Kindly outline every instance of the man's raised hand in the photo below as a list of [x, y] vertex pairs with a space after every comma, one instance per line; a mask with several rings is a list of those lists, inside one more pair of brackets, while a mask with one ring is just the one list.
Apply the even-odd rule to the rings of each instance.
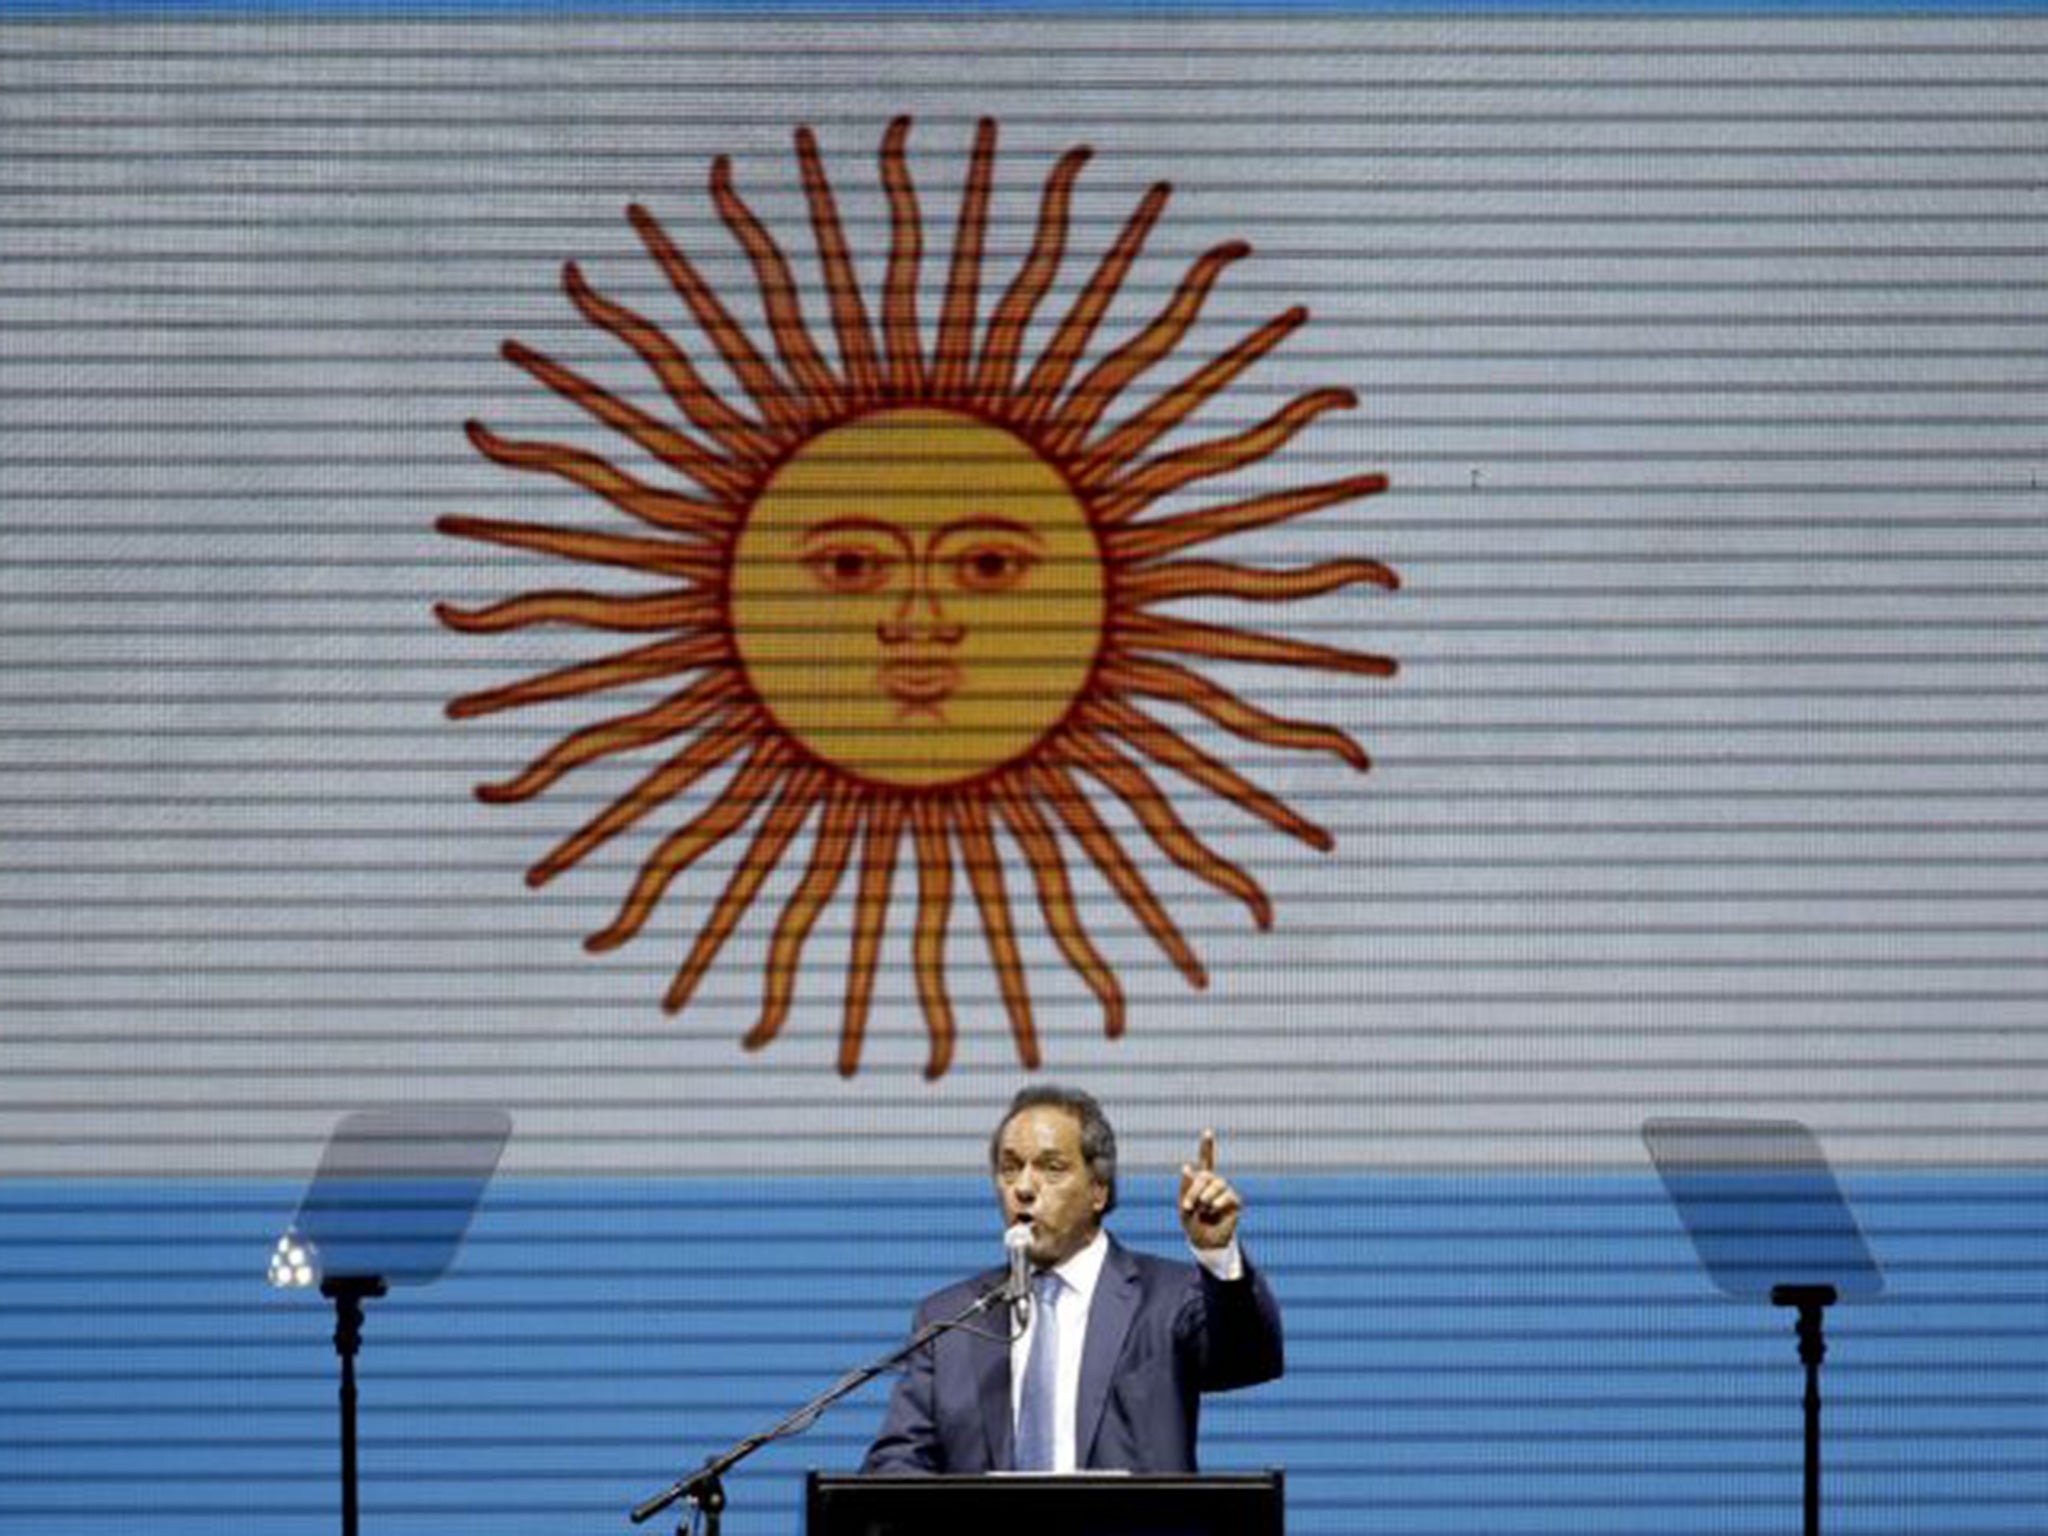
[[1234, 1237], [1242, 1206], [1238, 1192], [1216, 1172], [1216, 1140], [1214, 1130], [1206, 1129], [1202, 1132], [1196, 1162], [1182, 1165], [1179, 1188], [1179, 1218], [1189, 1240], [1197, 1249], [1214, 1249], [1226, 1247]]

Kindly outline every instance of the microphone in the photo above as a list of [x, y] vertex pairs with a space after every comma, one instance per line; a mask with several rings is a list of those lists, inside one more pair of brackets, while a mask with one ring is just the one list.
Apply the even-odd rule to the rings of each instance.
[[1028, 1325], [1031, 1294], [1029, 1247], [1031, 1236], [1029, 1224], [1021, 1222], [1006, 1229], [1003, 1240], [1008, 1259], [1009, 1272], [1006, 1293], [1013, 1306], [1016, 1327], [1021, 1331]]

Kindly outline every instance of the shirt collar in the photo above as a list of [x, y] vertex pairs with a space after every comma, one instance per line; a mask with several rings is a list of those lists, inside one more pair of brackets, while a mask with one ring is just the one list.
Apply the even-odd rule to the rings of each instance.
[[1107, 1231], [1099, 1229], [1093, 1239], [1085, 1246], [1053, 1269], [1063, 1282], [1075, 1292], [1083, 1304], [1090, 1303], [1107, 1257], [1109, 1242]]

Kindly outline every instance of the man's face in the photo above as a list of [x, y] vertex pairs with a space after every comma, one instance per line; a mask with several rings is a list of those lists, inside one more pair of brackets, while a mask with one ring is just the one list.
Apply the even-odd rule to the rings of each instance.
[[1056, 1266], [1088, 1244], [1097, 1232], [1108, 1195], [1107, 1187], [1094, 1178], [1083, 1155], [1079, 1117], [1055, 1106], [1035, 1106], [1019, 1112], [1005, 1124], [999, 1138], [994, 1176], [1006, 1227], [1028, 1219], [1033, 1237], [1028, 1251], [1034, 1266]]

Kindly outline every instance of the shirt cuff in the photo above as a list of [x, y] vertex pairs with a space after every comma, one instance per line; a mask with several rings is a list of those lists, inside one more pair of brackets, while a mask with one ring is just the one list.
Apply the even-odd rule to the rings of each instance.
[[1224, 1246], [1213, 1249], [1196, 1248], [1190, 1243], [1190, 1248], [1197, 1263], [1215, 1279], [1225, 1282], [1237, 1281], [1243, 1278], [1244, 1266], [1239, 1245], [1234, 1237]]

